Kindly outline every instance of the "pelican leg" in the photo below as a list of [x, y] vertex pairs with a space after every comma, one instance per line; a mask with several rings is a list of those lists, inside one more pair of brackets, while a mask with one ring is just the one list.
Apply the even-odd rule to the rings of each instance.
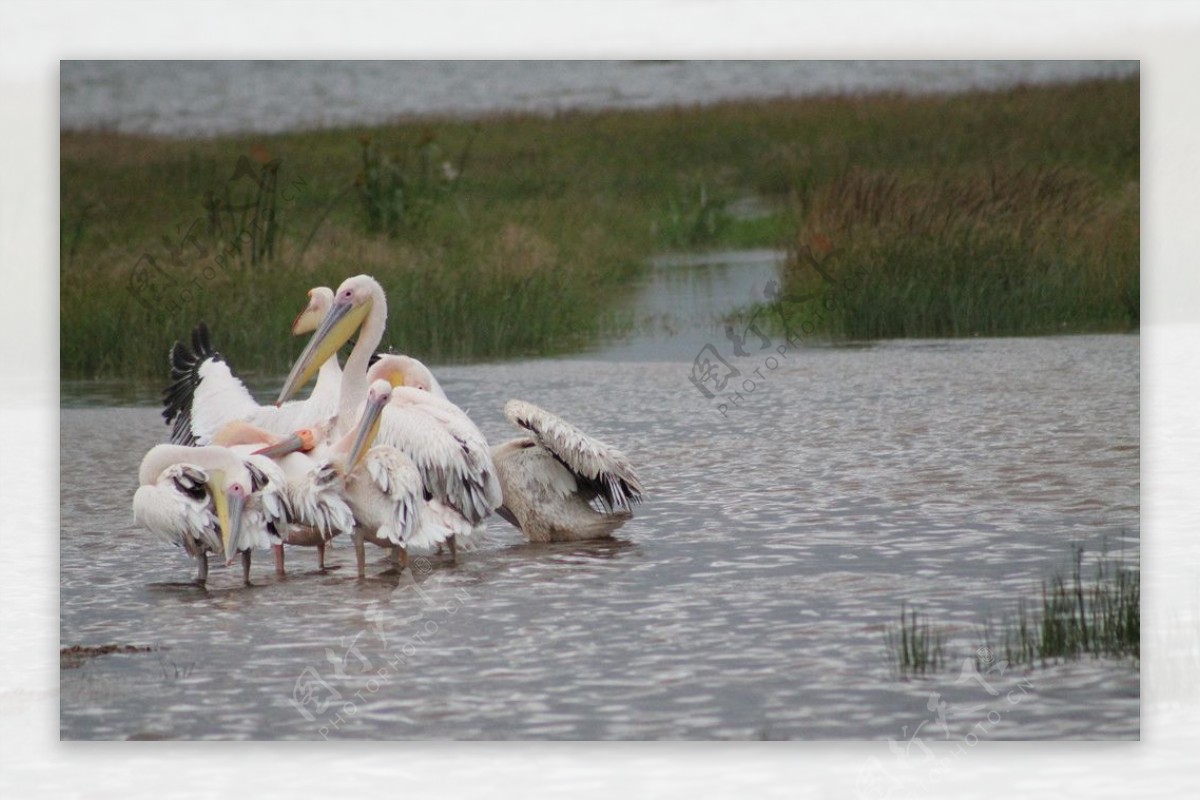
[[196, 581], [199, 585], [205, 585], [206, 583], [208, 572], [208, 564], [207, 553], [202, 551], [198, 556], [198, 567]]
[[353, 538], [356, 555], [357, 567], [357, 574], [359, 578], [365, 578], [365, 550], [362, 530], [356, 529], [353, 534]]
[[243, 577], [244, 585], [247, 586], [251, 586], [250, 577], [251, 551], [248, 549], [242, 552]]
[[406, 548], [402, 545], [393, 545], [391, 551], [391, 561], [397, 572], [402, 572], [408, 563]]
[[324, 571], [325, 569], [325, 555], [326, 545], [324, 541], [322, 541], [317, 545], [318, 565], [319, 570]]
[[271, 546], [274, 555], [275, 563], [275, 570], [277, 575], [282, 576], [286, 575], [284, 553], [282, 543], [278, 543]]
[[457, 564], [457, 556], [456, 535], [451, 534], [446, 540], [450, 555], [452, 564]]

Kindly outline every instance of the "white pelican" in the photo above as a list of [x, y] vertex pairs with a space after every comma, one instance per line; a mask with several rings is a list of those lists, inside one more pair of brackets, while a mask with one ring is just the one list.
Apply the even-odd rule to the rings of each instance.
[[245, 584], [249, 585], [249, 571], [252, 548], [269, 548], [275, 552], [277, 571], [282, 567], [282, 541], [288, 530], [293, 513], [287, 494], [286, 477], [282, 468], [272, 459], [255, 453], [259, 445], [256, 437], [246, 434], [256, 429], [239, 420], [223, 428], [214, 436], [213, 445], [227, 448], [240, 458], [253, 478], [252, 490], [246, 501], [241, 541], [236, 549], [242, 552]]
[[[208, 445], [224, 426], [233, 421], [245, 421], [277, 435], [288, 435], [300, 429], [321, 424], [335, 413], [340, 395], [341, 371], [335, 356], [322, 363], [317, 383], [308, 399], [279, 406], [258, 404], [221, 354], [212, 348], [208, 327], [201, 321], [193, 331], [191, 349], [179, 341], [175, 342], [170, 353], [172, 383], [164, 393], [164, 417], [172, 429], [171, 442], [186, 445]], [[293, 322], [292, 333], [298, 335], [314, 331], [332, 303], [333, 292], [325, 287], [309, 289], [309, 303]]]
[[[367, 372], [371, 382], [382, 380], [392, 385], [388, 438], [402, 442], [416, 461], [429, 490], [439, 497], [444, 496], [473, 523], [481, 521], [499, 504], [498, 487], [489, 484], [484, 476], [493, 474], [488, 443], [482, 433], [461, 408], [449, 401], [432, 375], [419, 361], [406, 356], [384, 355]], [[457, 464], [462, 471], [457, 480], [445, 474], [444, 465]], [[424, 371], [424, 375], [414, 370], [414, 366]]]
[[139, 470], [139, 488], [134, 496], [133, 507], [135, 521], [173, 545], [181, 546], [199, 562], [197, 581], [203, 583], [208, 578], [207, 552], [223, 554], [229, 563], [240, 550], [243, 557], [243, 581], [249, 585], [250, 548], [269, 543], [270, 527], [278, 522], [280, 499], [274, 496], [263, 499], [260, 494], [270, 482], [256, 464], [245, 460], [229, 448], [215, 446], [195, 447], [164, 444], [153, 447], [145, 456]]
[[533, 434], [502, 443], [492, 448], [492, 455], [503, 489], [504, 502], [499, 514], [522, 530], [531, 542], [568, 541], [608, 537], [632, 516], [631, 504], [642, 502], [644, 491], [631, 464], [621, 452], [586, 434], [554, 415], [532, 404], [511, 399], [503, 409], [509, 421]]
[[277, 575], [285, 575], [283, 544], [313, 546], [318, 548], [318, 568], [324, 570], [325, 544], [339, 534], [353, 531], [355, 523], [353, 513], [342, 496], [343, 488], [342, 477], [328, 464], [320, 461], [309, 454], [315, 445], [317, 436], [312, 429], [302, 429], [285, 440], [243, 421], [235, 421], [225, 426], [214, 438], [214, 443], [226, 446], [263, 468], [286, 493], [289, 523], [279, 531], [280, 539], [272, 542]]
[[[427, 497], [460, 515], [473, 530], [501, 503], [501, 491], [485, 438], [460, 408], [425, 391], [397, 386], [381, 416], [379, 441], [403, 451], [419, 470]], [[279, 396], [280, 404], [296, 393], [329, 358], [359, 330], [359, 336], [343, 368], [335, 436], [344, 436], [354, 421], [359, 419], [369, 384], [368, 369], [370, 357], [382, 338], [386, 324], [387, 304], [382, 288], [372, 277], [361, 275], [347, 279], [338, 287], [332, 306], [294, 366]], [[389, 357], [384, 356], [372, 370], [371, 378], [380, 377], [388, 371]], [[453, 559], [456, 555], [458, 532], [446, 540]], [[456, 531], [466, 530], [456, 524]]]
[[372, 353], [382, 339], [386, 327], [387, 305], [382, 287], [372, 277], [362, 275], [344, 280], [336, 292], [333, 303], [294, 365], [276, 402], [277, 408], [288, 408], [287, 401], [319, 371], [358, 330], [359, 336], [343, 368], [333, 435], [340, 436], [350, 430], [359, 417], [368, 389], [367, 370]]

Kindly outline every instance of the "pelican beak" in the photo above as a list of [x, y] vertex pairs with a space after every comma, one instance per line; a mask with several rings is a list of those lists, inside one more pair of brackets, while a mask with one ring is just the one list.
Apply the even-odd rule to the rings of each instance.
[[378, 433], [381, 423], [382, 410], [387, 406], [390, 399], [388, 395], [376, 395], [372, 393], [369, 397], [362, 416], [357, 433], [347, 461], [347, 473], [353, 471], [373, 445]]
[[289, 454], [305, 449], [305, 442], [300, 433], [295, 433], [290, 436], [274, 444], [255, 451], [253, 455], [259, 455], [274, 459], [280, 458]]
[[236, 547], [239, 540], [244, 504], [244, 490], [237, 484], [228, 492], [223, 485], [221, 471], [215, 471], [215, 480], [210, 477], [209, 490], [217, 512], [226, 559], [231, 562], [236, 552]]
[[279, 405], [289, 399], [313, 377], [324, 362], [333, 356], [353, 335], [363, 323], [372, 306], [371, 298], [356, 306], [353, 302], [339, 297], [330, 308], [293, 367], [275, 405]]
[[[315, 331], [318, 327], [322, 319], [315, 310], [310, 307], [306, 307], [295, 319], [292, 328], [292, 332], [294, 336], [298, 336]], [[311, 299], [312, 296], [311, 289], [308, 294]]]

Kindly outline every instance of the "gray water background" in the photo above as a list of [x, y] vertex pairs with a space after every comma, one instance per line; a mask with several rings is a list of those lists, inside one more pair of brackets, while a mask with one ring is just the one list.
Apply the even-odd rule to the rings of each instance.
[[548, 114], [599, 108], [643, 108], [714, 103], [724, 100], [886, 92], [926, 94], [1137, 75], [1137, 61], [847, 61], [62, 61], [60, 124], [64, 130], [103, 128], [126, 132], [178, 136], [206, 136], [244, 132], [272, 133], [302, 128], [375, 124], [418, 115], [472, 116], [513, 112]]

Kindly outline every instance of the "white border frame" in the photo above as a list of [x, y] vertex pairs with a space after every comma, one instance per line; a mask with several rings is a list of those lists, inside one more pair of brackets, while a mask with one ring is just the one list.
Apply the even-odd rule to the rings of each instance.
[[9, 3], [0, 5], [0, 264], [11, 299], [0, 323], [0, 443], [0, 604], [5, 622], [0, 644], [0, 794], [35, 796], [259, 796], [600, 797], [853, 796], [866, 758], [889, 759], [886, 743], [606, 744], [341, 743], [318, 744], [59, 743], [58, 738], [57, 281], [58, 67], [59, 58], [263, 57], [282, 58], [597, 58], [652, 57], [806, 58], [1141, 58], [1143, 125], [1143, 551], [1146, 618], [1142, 744], [982, 744], [924, 792], [949, 797], [1127, 795], [1189, 796], [1199, 792], [1196, 676], [1183, 679], [1162, 644], [1194, 661], [1200, 652], [1196, 593], [1200, 548], [1195, 470], [1200, 463], [1200, 272], [1197, 268], [1200, 104], [1200, 5], [1163, 2], [841, 2], [590, 2], [276, 3], [240, 1], [207, 3]]

